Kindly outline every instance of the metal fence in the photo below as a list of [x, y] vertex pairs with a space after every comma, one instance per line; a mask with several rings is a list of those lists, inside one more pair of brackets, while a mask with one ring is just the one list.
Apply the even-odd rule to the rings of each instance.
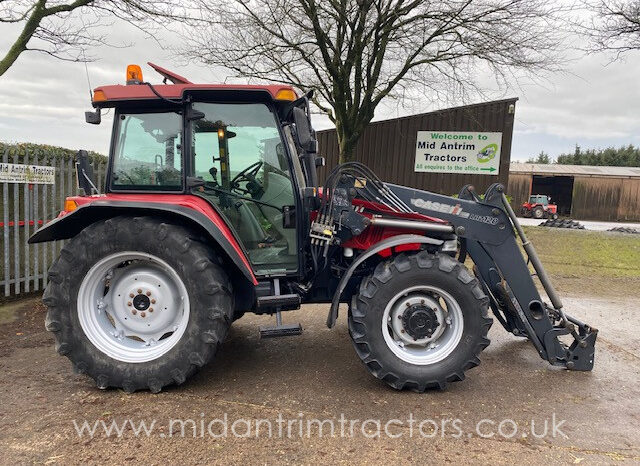
[[[44, 149], [27, 147], [18, 149], [14, 146], [6, 146], [1, 149], [3, 163], [49, 166], [56, 167], [55, 184], [2, 183], [2, 201], [0, 205], [0, 220], [2, 227], [0, 245], [4, 257], [0, 265], [0, 293], [7, 297], [44, 289], [47, 283], [47, 272], [63, 245], [63, 241], [29, 245], [27, 239], [42, 225], [55, 218], [63, 207], [65, 198], [77, 194], [74, 153], [70, 151], [56, 148]], [[92, 160], [97, 186], [101, 187], [104, 182], [106, 159], [93, 156]]]

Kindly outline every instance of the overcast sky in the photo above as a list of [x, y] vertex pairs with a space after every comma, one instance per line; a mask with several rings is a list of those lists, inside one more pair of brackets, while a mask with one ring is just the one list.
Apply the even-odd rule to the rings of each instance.
[[[518, 97], [512, 153], [512, 159], [523, 161], [543, 150], [553, 156], [572, 150], [576, 143], [585, 148], [640, 144], [640, 88], [637, 83], [640, 70], [640, 54], [629, 55], [625, 61], [610, 63], [610, 57], [605, 55], [583, 57], [568, 64], [565, 72], [547, 76], [543, 82], [528, 83], [495, 93], [495, 97]], [[0, 140], [12, 142], [37, 142], [77, 149], [84, 148], [107, 154], [110, 129], [110, 115], [104, 117], [100, 127], [84, 123], [84, 111], [90, 109], [89, 93], [84, 64], [65, 62], [34, 52], [23, 54], [9, 71], [0, 78]], [[220, 82], [229, 77], [224, 70], [214, 70], [201, 65], [178, 63], [154, 41], [146, 39], [129, 25], [117, 25], [112, 28], [112, 38], [135, 43], [133, 47], [122, 49], [103, 47], [92, 51], [100, 60], [87, 64], [92, 87], [108, 84], [124, 83], [126, 65], [133, 62], [142, 65], [146, 80], [161, 81], [145, 63], [151, 61], [173, 70], [195, 82]], [[386, 119], [409, 114], [427, 112], [442, 107], [442, 103], [433, 103], [427, 98], [403, 107], [395, 101], [380, 108], [374, 119]], [[0, 25], [0, 53], [4, 54], [17, 32], [14, 26]], [[316, 117], [314, 123], [317, 129], [331, 127], [326, 118]]]

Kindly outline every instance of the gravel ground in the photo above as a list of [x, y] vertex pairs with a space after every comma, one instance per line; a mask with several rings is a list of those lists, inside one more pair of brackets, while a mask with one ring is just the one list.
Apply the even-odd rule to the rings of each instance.
[[[0, 459], [3, 464], [32, 463], [167, 463], [328, 463], [431, 463], [564, 464], [640, 463], [640, 344], [636, 332], [640, 292], [636, 287], [624, 297], [578, 296], [579, 290], [565, 299], [566, 309], [600, 329], [594, 371], [587, 373], [561, 371], [541, 360], [528, 342], [509, 335], [496, 323], [489, 333], [493, 343], [483, 352], [482, 365], [468, 372], [466, 381], [451, 385], [447, 391], [422, 394], [394, 391], [368, 374], [351, 347], [343, 311], [335, 330], [325, 328], [327, 305], [309, 305], [284, 317], [287, 322], [300, 321], [306, 331], [299, 337], [259, 340], [257, 328], [271, 321], [264, 317], [248, 316], [235, 323], [216, 360], [184, 385], [155, 395], [145, 392], [130, 395], [118, 390], [99, 391], [87, 377], [72, 374], [70, 362], [53, 351], [52, 339], [43, 329], [44, 308], [37, 298], [4, 308], [17, 320], [0, 325], [0, 367], [4, 376], [0, 381]], [[147, 422], [147, 428], [155, 420], [151, 434], [135, 435], [129, 424], [122, 436], [104, 434], [100, 426], [94, 436], [78, 434], [74, 424], [101, 422]], [[179, 424], [174, 424], [174, 436], [169, 436], [169, 423], [173, 418], [196, 423], [196, 438], [190, 423], [181, 437]], [[539, 439], [530, 434], [533, 419], [537, 435], [543, 434], [546, 420], [547, 435]], [[315, 422], [327, 421], [321, 436]], [[256, 420], [262, 420], [259, 436], [254, 435]], [[333, 422], [334, 434], [331, 438], [328, 421]], [[552, 434], [553, 419], [560, 430]]]

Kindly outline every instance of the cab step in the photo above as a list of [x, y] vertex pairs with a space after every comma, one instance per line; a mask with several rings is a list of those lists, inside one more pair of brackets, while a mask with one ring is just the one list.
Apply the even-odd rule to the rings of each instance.
[[276, 295], [257, 297], [257, 306], [258, 310], [263, 311], [269, 309], [277, 309], [283, 311], [300, 309], [301, 301], [300, 295], [296, 294], [287, 294], [285, 295]]
[[280, 323], [275, 326], [271, 327], [260, 327], [259, 330], [261, 338], [270, 338], [290, 336], [294, 336], [302, 334], [303, 330], [300, 323], [294, 324], [284, 324]]
[[276, 325], [268, 327], [260, 327], [259, 330], [261, 338], [270, 338], [299, 335], [303, 332], [300, 324], [283, 324], [282, 319], [282, 311], [300, 309], [301, 299], [298, 294], [293, 294], [281, 295], [279, 279], [275, 279], [273, 283], [274, 295], [258, 297], [257, 302], [257, 306], [259, 310], [272, 309], [275, 311], [276, 321]]

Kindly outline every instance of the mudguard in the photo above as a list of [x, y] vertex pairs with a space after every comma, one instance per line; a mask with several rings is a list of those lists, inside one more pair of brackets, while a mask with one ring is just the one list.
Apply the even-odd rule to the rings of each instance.
[[386, 249], [399, 246], [405, 244], [416, 244], [414, 243], [424, 244], [442, 245], [443, 241], [428, 237], [410, 234], [399, 235], [380, 241], [368, 249], [355, 260], [343, 275], [334, 294], [326, 323], [328, 328], [332, 328], [334, 326], [338, 316], [338, 309], [341, 296], [348, 283], [357, 267], [370, 257]]
[[219, 222], [214, 223], [210, 217], [199, 211], [183, 205], [155, 202], [142, 202], [111, 200], [97, 200], [81, 205], [75, 210], [48, 223], [33, 234], [27, 241], [31, 244], [72, 238], [85, 228], [93, 223], [120, 215], [148, 215], [158, 217], [165, 217], [180, 224], [191, 226], [203, 232], [214, 242], [219, 245], [229, 261], [251, 284], [256, 285], [257, 281], [247, 258], [239, 244], [229, 229]]

